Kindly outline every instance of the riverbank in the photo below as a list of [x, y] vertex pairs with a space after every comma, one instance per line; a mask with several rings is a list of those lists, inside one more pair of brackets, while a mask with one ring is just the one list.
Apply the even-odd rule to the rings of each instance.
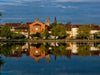
[[67, 40], [66, 39], [60, 40], [62, 39], [58, 40], [60, 39], [54, 40], [55, 39], [51, 40], [35, 40], [23, 39], [18, 40], [20, 39], [16, 40], [0, 40], [0, 42], [100, 42], [100, 40], [95, 39], [97, 40], [79, 40], [75, 39]]

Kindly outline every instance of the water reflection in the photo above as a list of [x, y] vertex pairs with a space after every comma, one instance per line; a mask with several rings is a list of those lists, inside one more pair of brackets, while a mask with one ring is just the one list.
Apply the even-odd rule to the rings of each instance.
[[[25, 56], [29, 56], [35, 59], [35, 62], [38, 63], [40, 59], [44, 58], [45, 56], [46, 58], [46, 62], [49, 63], [50, 61], [50, 55], [53, 55], [56, 61], [56, 57], [61, 56], [66, 56], [68, 58], [72, 58], [70, 57], [74, 55], [77, 56], [81, 56], [85, 57], [88, 56], [92, 56], [96, 55], [100, 56], [100, 43], [93, 43], [95, 42], [87, 43], [78, 43], [74, 42], [74, 43], [69, 42], [65, 43], [56, 43], [58, 42], [54, 43], [55, 42], [51, 43], [37, 43], [28, 42], [24, 43], [0, 43], [0, 54], [6, 57], [22, 57], [24, 53], [25, 54], [27, 55]], [[0, 62], [2, 62], [3, 64], [3, 62], [1, 59]], [[1, 63], [0, 65], [1, 67]]]
[[4, 63], [4, 62], [0, 56], [0, 68]]

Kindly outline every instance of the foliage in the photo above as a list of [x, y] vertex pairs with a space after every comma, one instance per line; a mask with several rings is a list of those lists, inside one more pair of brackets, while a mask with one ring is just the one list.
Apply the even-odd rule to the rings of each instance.
[[66, 51], [66, 46], [60, 45], [61, 46], [53, 47], [52, 48], [51, 53], [57, 56], [61, 56], [65, 55]]
[[77, 32], [77, 34], [78, 32], [77, 37], [82, 38], [89, 38], [90, 36], [90, 28], [85, 25], [81, 25], [83, 26], [80, 26]]
[[18, 32], [19, 33], [15, 33], [13, 31], [11, 37], [13, 39], [25, 39], [25, 35], [22, 34]]
[[1, 58], [0, 56], [0, 68], [4, 63], [4, 62]]
[[40, 33], [37, 32], [36, 34], [33, 34], [29, 35], [33, 38], [36, 37], [40, 37]]
[[55, 25], [57, 26], [54, 26], [51, 30], [53, 36], [58, 36], [62, 38], [67, 35], [66, 32], [66, 31], [65, 27], [60, 25]]
[[47, 38], [49, 35], [48, 30], [46, 28], [44, 31], [40, 33], [40, 37], [43, 39], [47, 39]]
[[5, 56], [6, 57], [10, 55], [11, 48], [11, 44], [7, 43], [8, 44], [4, 44], [2, 47], [1, 45], [0, 54]]
[[0, 16], [2, 16], [2, 13], [0, 11]]
[[78, 45], [78, 54], [84, 57], [90, 54], [90, 45]]
[[100, 31], [95, 33], [94, 32], [94, 37], [96, 40], [99, 36], [100, 38]]
[[6, 43], [8, 44], [4, 44], [2, 47], [1, 45], [0, 54], [5, 56], [6, 57], [10, 56], [12, 51], [13, 51], [17, 50], [18, 54], [21, 54], [22, 47], [23, 46], [16, 43]]
[[7, 39], [11, 37], [11, 34], [10, 27], [6, 25], [5, 26], [1, 28], [1, 31], [0, 36], [4, 37], [8, 38]]
[[49, 47], [46, 43], [46, 45], [41, 44], [40, 48], [43, 50], [45, 50], [45, 52], [47, 52]]
[[70, 21], [65, 24], [66, 25], [72, 25]]
[[58, 23], [58, 25], [65, 26], [63, 23]]
[[52, 23], [50, 24], [52, 27], [58, 25], [56, 23]]

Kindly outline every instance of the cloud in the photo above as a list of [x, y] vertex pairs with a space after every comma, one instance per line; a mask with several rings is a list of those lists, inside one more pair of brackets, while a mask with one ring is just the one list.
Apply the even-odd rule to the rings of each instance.
[[40, 5], [40, 7], [45, 7], [45, 5]]
[[8, 0], [10, 1], [6, 0], [0, 0], [0, 5], [22, 5], [23, 3], [30, 2], [40, 1], [42, 0]]
[[100, 0], [56, 0], [53, 2], [100, 2]]
[[5, 12], [5, 10], [0, 9], [0, 12]]
[[[60, 2], [100, 2], [100, 0], [0, 0], [0, 5], [25, 5], [25, 3], [32, 2], [37, 2], [37, 1], [45, 4], [51, 2], [51, 3]], [[65, 8], [67, 7], [63, 7], [61, 8]]]

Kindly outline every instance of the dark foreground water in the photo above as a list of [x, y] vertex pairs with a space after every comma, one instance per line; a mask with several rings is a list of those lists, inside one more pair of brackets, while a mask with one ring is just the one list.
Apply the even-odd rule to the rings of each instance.
[[1, 71], [1, 75], [100, 75], [100, 43], [73, 43], [67, 42], [69, 43], [0, 43], [0, 51], [1, 55], [0, 62]]

